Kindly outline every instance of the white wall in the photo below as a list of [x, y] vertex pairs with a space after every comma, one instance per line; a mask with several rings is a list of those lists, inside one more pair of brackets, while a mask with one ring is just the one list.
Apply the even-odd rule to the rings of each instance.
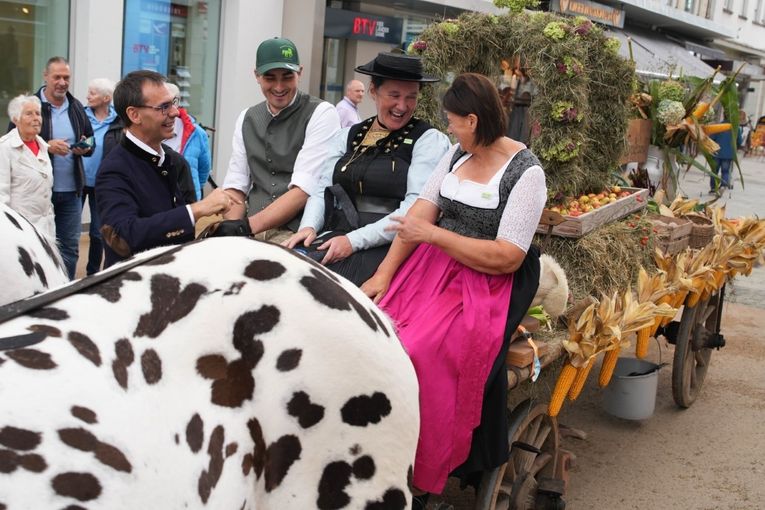
[[116, 82], [121, 78], [122, 36], [123, 32], [124, 0], [73, 0], [71, 9], [70, 50], [70, 62], [72, 70], [71, 93], [85, 104], [88, 82], [94, 78], [108, 78]]
[[282, 31], [273, 35], [281, 35], [293, 41], [297, 48], [303, 70], [299, 86], [302, 91], [317, 96], [319, 95], [321, 80], [324, 40], [325, 0], [284, 0]]
[[278, 27], [282, 27], [283, 11], [283, 0], [227, 0], [223, 2], [221, 21], [222, 25], [219, 57], [217, 110], [215, 126], [216, 130], [213, 142], [214, 157], [212, 174], [215, 181], [220, 185], [223, 181], [231, 152], [231, 143], [236, 119], [242, 110], [259, 102], [264, 99], [254, 75], [256, 52], [257, 47], [264, 39], [280, 35]]
[[[732, 5], [732, 12], [728, 12], [724, 10], [725, 4], [725, 0], [717, 0], [714, 8], [713, 21], [730, 28], [734, 32], [734, 36], [730, 38], [731, 41], [749, 47], [761, 50], [765, 50], [765, 26], [755, 23], [755, 11], [759, 1], [761, 1], [765, 9], [765, 1], [760, 0], [733, 0]], [[746, 19], [741, 18], [742, 5], [746, 1], [747, 7], [745, 15]], [[759, 13], [760, 21], [765, 20], [763, 13]]]

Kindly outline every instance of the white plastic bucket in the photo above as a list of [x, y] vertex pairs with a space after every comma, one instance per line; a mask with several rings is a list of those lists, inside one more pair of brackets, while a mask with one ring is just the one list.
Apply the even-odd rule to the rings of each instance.
[[[631, 420], [643, 420], [651, 417], [654, 413], [658, 383], [658, 375], [660, 366], [652, 362], [633, 358], [618, 358], [611, 382], [604, 390], [603, 407], [606, 412], [616, 417]], [[633, 373], [646, 373], [643, 375], [628, 375]]]

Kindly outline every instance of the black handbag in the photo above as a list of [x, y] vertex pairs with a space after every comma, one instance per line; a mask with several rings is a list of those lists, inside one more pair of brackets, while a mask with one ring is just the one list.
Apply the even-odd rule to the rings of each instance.
[[360, 221], [359, 214], [351, 199], [343, 187], [339, 183], [326, 188], [324, 193], [325, 207], [324, 224], [323, 231], [345, 233], [352, 232], [360, 227]]

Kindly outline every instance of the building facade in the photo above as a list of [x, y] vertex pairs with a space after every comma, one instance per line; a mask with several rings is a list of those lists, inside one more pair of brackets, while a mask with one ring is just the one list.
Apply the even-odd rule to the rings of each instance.
[[[213, 177], [217, 182], [223, 179], [230, 153], [234, 122], [241, 110], [263, 99], [254, 77], [255, 51], [261, 40], [276, 36], [290, 37], [297, 45], [304, 70], [300, 86], [303, 91], [340, 101], [343, 83], [354, 77], [353, 68], [369, 60], [378, 52], [400, 47], [435, 19], [457, 15], [465, 10], [497, 11], [490, 0], [418, 0], [351, 2], [316, 0], [34, 0], [25, 2], [0, 0], [0, 122], [7, 121], [7, 103], [15, 95], [36, 90], [43, 84], [42, 74], [47, 58], [57, 55], [69, 58], [72, 68], [71, 92], [84, 102], [89, 80], [104, 77], [116, 81], [127, 72], [141, 68], [155, 70], [168, 76], [181, 89], [181, 101], [202, 124], [213, 129], [211, 138], [214, 160]], [[374, 105], [366, 98], [361, 107], [362, 114], [372, 114]], [[335, 31], [326, 35], [326, 19], [335, 20]], [[337, 24], [338, 16], [345, 16], [346, 24]]]
[[[297, 44], [304, 70], [300, 88], [335, 103], [341, 99], [344, 82], [359, 77], [353, 70], [382, 51], [406, 47], [431, 22], [469, 11], [500, 13], [490, 0], [34, 0], [0, 0], [0, 116], [7, 121], [7, 102], [18, 93], [35, 91], [42, 83], [42, 70], [49, 56], [60, 55], [69, 58], [73, 69], [72, 92], [84, 101], [89, 80], [104, 77], [117, 81], [124, 73], [141, 68], [158, 70], [179, 85], [184, 106], [204, 125], [210, 128], [214, 160], [213, 179], [222, 181], [230, 154], [234, 122], [241, 110], [263, 99], [254, 77], [255, 51], [261, 41], [272, 36], [288, 36]], [[614, 33], [637, 41], [635, 51], [645, 53], [645, 59], [655, 58], [658, 63], [640, 63], [639, 70], [661, 74], [662, 62], [681, 66], [688, 75], [697, 63], [700, 76], [720, 62], [745, 62], [745, 111], [756, 118], [764, 113], [765, 93], [762, 60], [765, 56], [765, 0], [601, 0], [601, 4], [586, 0], [552, 0], [548, 5], [576, 9], [602, 23], [613, 25]], [[372, 101], [366, 97], [359, 108], [362, 118], [374, 113]], [[606, 21], [596, 18], [606, 12]], [[591, 6], [576, 7], [577, 1]], [[608, 5], [615, 13], [600, 8]]]

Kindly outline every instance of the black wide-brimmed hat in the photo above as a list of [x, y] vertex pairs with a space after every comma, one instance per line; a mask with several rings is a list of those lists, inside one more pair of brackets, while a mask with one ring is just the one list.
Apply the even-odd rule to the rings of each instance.
[[423, 73], [423, 67], [421, 58], [416, 56], [392, 53], [388, 53], [380, 52], [376, 58], [366, 64], [356, 67], [355, 71], [362, 74], [394, 80], [420, 82], [435, 82], [440, 81], [440, 78]]

